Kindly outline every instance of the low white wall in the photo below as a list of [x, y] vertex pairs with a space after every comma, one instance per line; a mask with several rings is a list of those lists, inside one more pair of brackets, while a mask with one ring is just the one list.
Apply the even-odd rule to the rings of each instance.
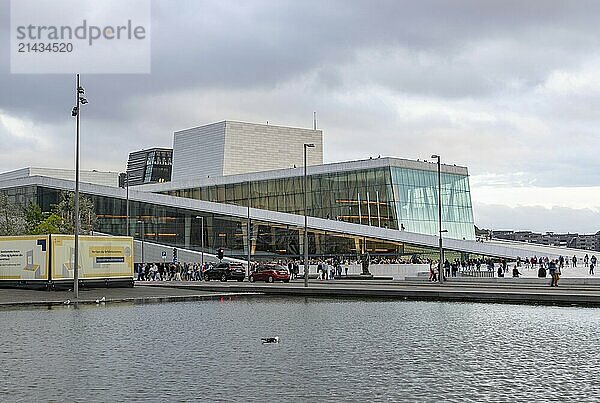
[[[373, 276], [380, 277], [380, 276], [391, 277], [395, 280], [403, 280], [407, 277], [414, 277], [420, 272], [429, 272], [429, 264], [370, 264], [369, 270]], [[352, 265], [348, 265], [348, 274], [362, 274], [362, 266], [359, 264], [354, 264]], [[342, 270], [342, 274], [344, 274], [344, 270]], [[342, 266], [343, 269], [346, 266]]]

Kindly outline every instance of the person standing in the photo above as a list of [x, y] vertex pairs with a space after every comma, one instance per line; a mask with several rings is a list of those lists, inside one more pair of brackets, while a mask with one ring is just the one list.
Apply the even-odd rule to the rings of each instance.
[[432, 282], [436, 282], [437, 280], [436, 272], [436, 268], [434, 267], [434, 263], [431, 263], [430, 266], [429, 281]]
[[551, 278], [551, 282], [550, 286], [552, 287], [556, 285], [556, 276], [555, 278], [556, 270], [557, 268], [554, 260], [553, 260], [549, 263], [548, 268], [548, 273], [549, 273]]
[[589, 264], [589, 258], [587, 253], [584, 257], [584, 267], [587, 268]]
[[577, 257], [574, 255], [572, 259], [573, 267], [574, 268], [578, 267], [577, 266]]
[[447, 258], [444, 263], [445, 278], [450, 277], [450, 273], [451, 267], [450, 263]]

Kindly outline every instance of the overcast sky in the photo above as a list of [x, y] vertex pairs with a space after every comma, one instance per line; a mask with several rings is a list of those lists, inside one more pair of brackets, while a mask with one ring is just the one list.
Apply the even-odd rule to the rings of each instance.
[[[82, 131], [82, 168], [123, 171], [129, 151], [155, 146], [172, 146], [172, 131], [225, 119], [308, 127], [312, 126], [312, 112], [317, 110], [319, 126], [324, 132], [324, 154], [326, 162], [368, 158], [379, 155], [423, 160], [433, 153], [441, 154], [443, 162], [469, 167], [476, 225], [484, 228], [592, 232], [600, 231], [600, 112], [600, 1], [527, 1], [298, 1], [165, 1], [152, 2], [152, 73], [148, 75], [90, 75], [82, 77], [91, 104], [86, 108]], [[8, 56], [0, 57], [0, 171], [32, 166], [73, 168], [72, 75], [11, 75]], [[9, 55], [9, 0], [0, 0], [0, 48]]]

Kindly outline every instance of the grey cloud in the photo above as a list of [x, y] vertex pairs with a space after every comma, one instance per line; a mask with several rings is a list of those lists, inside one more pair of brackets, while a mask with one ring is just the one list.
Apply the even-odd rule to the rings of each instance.
[[[385, 55], [355, 73], [369, 80], [404, 91], [428, 95], [478, 96], [499, 88], [508, 79], [538, 83], [545, 71], [558, 62], [551, 63], [553, 54], [564, 63], [570, 58], [559, 57], [565, 47], [574, 52], [572, 43], [566, 37], [574, 30], [587, 33], [597, 30], [592, 10], [600, 7], [595, 3], [573, 5], [568, 2], [462, 2], [428, 1], [414, 3], [391, 1], [370, 2], [366, 1], [249, 2], [187, 1], [154, 1], [152, 33], [153, 49], [152, 76], [93, 76], [87, 78], [89, 85], [95, 85], [98, 98], [112, 100], [110, 104], [99, 104], [96, 108], [100, 116], [127, 119], [116, 106], [133, 94], [151, 95], [177, 89], [196, 88], [200, 91], [218, 88], [270, 88], [325, 66], [352, 64], [361, 50], [395, 48], [408, 51], [408, 59], [377, 74], [377, 64], [386, 65]], [[69, 78], [60, 76], [44, 77], [2, 75], [0, 81], [5, 89], [0, 96], [0, 107], [9, 108], [17, 113], [34, 113], [39, 119], [58, 119], [57, 110], [48, 105], [68, 104]], [[474, 45], [499, 37], [510, 37], [515, 42], [529, 44], [529, 49], [504, 49], [500, 57], [487, 64], [485, 54], [470, 60], [455, 57]], [[413, 64], [417, 52], [431, 52], [440, 62], [425, 70]], [[0, 1], [3, 26], [8, 27], [8, 0]], [[332, 69], [328, 75], [330, 83], [340, 83], [340, 72]], [[544, 49], [549, 58], [527, 57], [543, 53], [535, 49]], [[0, 62], [0, 71], [8, 72], [8, 61]], [[599, 35], [576, 35], [589, 40]], [[5, 27], [2, 43], [8, 44]], [[532, 42], [541, 36], [548, 39]], [[345, 85], [352, 88], [353, 81]]]
[[[573, 69], [598, 54], [600, 3], [557, 1], [431, 1], [409, 2], [387, 1], [249, 1], [165, 1], [153, 1], [152, 40], [153, 44], [152, 75], [90, 75], [82, 77], [91, 102], [85, 111], [85, 161], [101, 169], [121, 169], [128, 151], [154, 145], [170, 145], [172, 130], [225, 118], [310, 126], [313, 109], [318, 111], [320, 126], [324, 129], [327, 160], [357, 159], [381, 154], [418, 159], [442, 150], [447, 161], [468, 166], [473, 174], [528, 171], [539, 185], [597, 185], [598, 160], [593, 154], [600, 144], [593, 136], [599, 120], [593, 115], [600, 102], [593, 94], [550, 98], [535, 92], [554, 69]], [[41, 76], [9, 75], [9, 59], [0, 57], [0, 110], [43, 125], [52, 139], [68, 148], [72, 133], [63, 129], [71, 124], [73, 77], [63, 75]], [[8, 0], [0, 0], [0, 49], [8, 49]], [[550, 130], [546, 134], [515, 121], [515, 116], [546, 122]], [[417, 117], [406, 111], [418, 104], [435, 105]], [[4, 158], [4, 166], [26, 165], [13, 160]], [[585, 133], [585, 137], [569, 142], [569, 135]]]

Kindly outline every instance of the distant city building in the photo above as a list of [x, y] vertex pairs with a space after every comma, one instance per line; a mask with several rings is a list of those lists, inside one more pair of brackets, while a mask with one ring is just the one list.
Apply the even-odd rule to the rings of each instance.
[[531, 231], [491, 231], [494, 238], [551, 246], [560, 246], [579, 249], [584, 249], [594, 251], [600, 251], [600, 231], [594, 234], [583, 234], [573, 233], [559, 234], [552, 232], [548, 232], [544, 234], [540, 233], [535, 233]]
[[[130, 153], [127, 165], [127, 172], [129, 176], [129, 186], [133, 186], [151, 183], [156, 183], [167, 182], [171, 180], [173, 150], [166, 148], [151, 148]], [[119, 182], [122, 188], [125, 184], [125, 177], [122, 175]]]
[[316, 144], [307, 155], [307, 165], [319, 165], [323, 163], [323, 135], [321, 130], [317, 130], [231, 121], [220, 122], [174, 132], [173, 146], [173, 173], [172, 180], [182, 180], [194, 178], [205, 178], [296, 167], [304, 166], [303, 144], [308, 143]]

